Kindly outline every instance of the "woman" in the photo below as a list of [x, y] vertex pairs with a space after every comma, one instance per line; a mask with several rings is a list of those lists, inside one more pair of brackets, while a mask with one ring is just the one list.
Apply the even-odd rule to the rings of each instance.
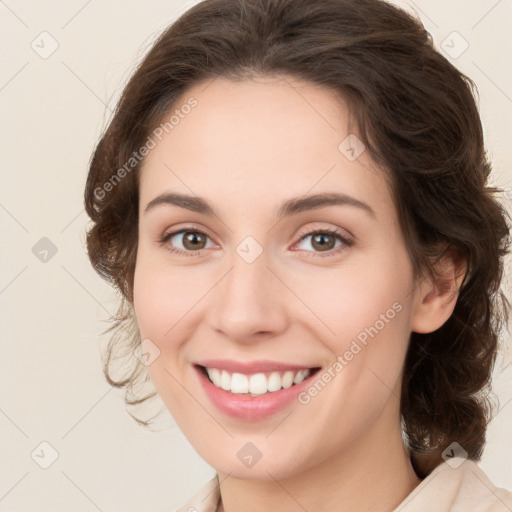
[[[114, 116], [93, 154], [84, 199], [93, 224], [86, 239], [92, 266], [119, 289], [123, 297], [104, 369], [110, 384], [127, 389], [127, 403], [142, 403], [135, 390], [149, 378], [186, 437], [218, 475], [180, 510], [237, 512], [269, 510], [350, 511], [512, 511], [512, 493], [495, 487], [476, 464], [482, 454], [489, 415], [486, 393], [498, 348], [498, 333], [507, 318], [508, 306], [499, 289], [510, 234], [505, 215], [486, 183], [490, 172], [471, 82], [438, 53], [420, 22], [382, 0], [245, 0], [207, 0], [193, 7], [160, 36], [126, 86]], [[132, 371], [126, 379], [112, 379], [109, 363], [121, 353], [127, 355]]]

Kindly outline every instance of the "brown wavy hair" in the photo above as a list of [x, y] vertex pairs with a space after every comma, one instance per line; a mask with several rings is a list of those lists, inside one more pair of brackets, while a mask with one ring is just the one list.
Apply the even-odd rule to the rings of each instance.
[[[157, 392], [141, 397], [136, 389], [149, 380], [145, 367], [131, 354], [141, 342], [133, 310], [133, 283], [138, 237], [138, 163], [127, 169], [125, 165], [188, 89], [199, 82], [221, 77], [237, 80], [260, 76], [290, 76], [327, 87], [347, 99], [356, 120], [363, 144], [391, 180], [393, 197], [416, 276], [435, 272], [435, 263], [449, 251], [455, 251], [468, 265], [453, 314], [441, 328], [429, 334], [412, 333], [404, 369], [401, 399], [402, 427], [417, 473], [424, 476], [440, 463], [442, 450], [456, 440], [474, 460], [480, 460], [492, 411], [490, 380], [498, 349], [498, 338], [508, 319], [509, 303], [500, 288], [504, 259], [510, 244], [508, 216], [494, 195], [502, 190], [486, 185], [492, 168], [486, 153], [477, 103], [478, 92], [474, 83], [436, 50], [431, 37], [417, 18], [382, 0], [204, 0], [186, 12], [159, 36], [126, 85], [115, 111], [92, 156], [85, 192], [85, 207], [93, 223], [87, 234], [87, 249], [92, 266], [120, 292], [121, 304], [109, 330], [111, 334], [103, 369], [109, 384], [125, 389], [127, 405], [140, 404]], [[123, 377], [113, 378], [114, 360], [129, 371]], [[132, 415], [140, 424], [151, 424]]]

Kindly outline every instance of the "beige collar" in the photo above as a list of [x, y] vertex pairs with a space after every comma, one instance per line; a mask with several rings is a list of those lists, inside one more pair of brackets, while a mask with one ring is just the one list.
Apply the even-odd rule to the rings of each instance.
[[[406, 498], [393, 512], [512, 512], [512, 493], [504, 489], [495, 487], [479, 466], [474, 461], [456, 458], [449, 460], [450, 464], [444, 462], [435, 468]], [[218, 512], [221, 499], [218, 476], [215, 476], [190, 500], [177, 512]]]

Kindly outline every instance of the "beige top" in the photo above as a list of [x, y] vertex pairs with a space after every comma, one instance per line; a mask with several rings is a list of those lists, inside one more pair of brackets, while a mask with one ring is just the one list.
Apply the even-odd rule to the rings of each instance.
[[[512, 493], [504, 489], [495, 487], [477, 464], [469, 459], [465, 460], [456, 458], [450, 460], [450, 464], [444, 462], [433, 470], [406, 498], [393, 512], [512, 512]], [[219, 483], [217, 476], [211, 480], [190, 500], [176, 512], [218, 512], [220, 501]]]

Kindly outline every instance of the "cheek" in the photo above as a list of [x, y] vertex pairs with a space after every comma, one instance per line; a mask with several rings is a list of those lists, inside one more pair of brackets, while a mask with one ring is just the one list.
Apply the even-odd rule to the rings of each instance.
[[159, 355], [148, 367], [148, 372], [155, 387], [173, 416], [180, 416], [181, 412], [188, 410], [189, 398], [183, 391], [181, 384], [186, 384], [187, 352], [187, 344], [205, 306], [207, 293], [215, 283], [215, 276], [211, 276], [211, 270], [205, 269], [196, 273], [191, 267], [170, 267], [163, 258], [156, 258], [142, 250], [138, 255], [134, 278], [134, 307], [142, 340], [149, 339], [157, 348]]
[[326, 334], [324, 340], [332, 345], [332, 350], [338, 354], [343, 350], [348, 348], [346, 344], [352, 340], [358, 338], [363, 341], [377, 330], [379, 334], [392, 331], [402, 331], [407, 329], [411, 300], [412, 270], [406, 257], [398, 252], [384, 259], [366, 258], [339, 268], [312, 273], [310, 278], [304, 274], [295, 280], [297, 296], [302, 297], [312, 313], [304, 318], [312, 325], [317, 316], [319, 329], [323, 329]]
[[[173, 392], [176, 384], [173, 378], [176, 374], [176, 368], [178, 364], [180, 337], [180, 319], [185, 315], [188, 308], [186, 294], [187, 288], [180, 287], [179, 281], [160, 268], [157, 262], [146, 259], [143, 252], [138, 258], [134, 278], [134, 306], [138, 326], [142, 340], [157, 347], [152, 349], [159, 354], [148, 367], [149, 375], [160, 395], [169, 394], [169, 396], [180, 395]], [[186, 292], [178, 292], [180, 288]]]
[[134, 307], [142, 340], [150, 340], [151, 345], [158, 355], [147, 368], [151, 381], [166, 407], [174, 418], [187, 408], [186, 400], [179, 383], [182, 379], [179, 370], [182, 365], [180, 360], [181, 352], [180, 348], [186, 335], [182, 330], [182, 325], [179, 321], [190, 307], [184, 294], [176, 292], [179, 282], [164, 272], [160, 271], [158, 265], [153, 262], [147, 262], [141, 258], [138, 262], [135, 272], [134, 281]]
[[154, 339], [155, 343], [160, 343], [164, 339], [171, 340], [176, 338], [174, 331], [180, 326], [180, 322], [205, 293], [208, 284], [198, 276], [191, 276], [191, 271], [180, 267], [171, 268], [159, 259], [146, 258], [144, 252], [141, 252], [138, 257], [134, 278], [134, 305], [141, 334], [143, 338]]
[[[405, 253], [397, 251], [386, 258], [370, 261], [361, 261], [328, 274], [315, 281], [311, 280], [308, 287], [307, 304], [321, 321], [313, 320], [319, 325], [318, 332], [325, 332], [320, 340], [331, 351], [333, 363], [336, 359], [339, 363], [332, 368], [333, 380], [340, 396], [344, 396], [355, 410], [367, 403], [369, 396], [373, 397], [372, 403], [377, 409], [389, 398], [390, 390], [397, 390], [410, 335], [412, 271]], [[306, 293], [306, 287], [301, 286], [301, 293]]]

